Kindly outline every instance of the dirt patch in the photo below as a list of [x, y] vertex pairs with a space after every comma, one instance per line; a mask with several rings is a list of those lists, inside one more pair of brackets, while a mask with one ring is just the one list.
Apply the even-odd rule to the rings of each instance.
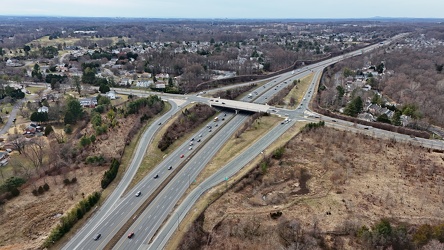
[[[286, 248], [300, 244], [305, 247], [327, 247], [335, 249], [356, 249], [361, 247], [351, 236], [357, 229], [364, 225], [370, 228], [382, 218], [388, 218], [399, 223], [414, 225], [443, 223], [444, 207], [441, 196], [444, 189], [441, 184], [444, 167], [442, 154], [430, 152], [422, 148], [391, 141], [373, 139], [364, 135], [338, 131], [326, 127], [301, 134], [288, 142], [283, 158], [277, 160], [272, 158], [269, 169], [263, 174], [260, 169], [253, 170], [221, 197], [206, 209], [201, 229], [209, 235], [205, 238], [200, 233], [202, 249], [275, 249]], [[193, 234], [191, 230], [186, 234]], [[190, 240], [190, 235], [185, 237]]]

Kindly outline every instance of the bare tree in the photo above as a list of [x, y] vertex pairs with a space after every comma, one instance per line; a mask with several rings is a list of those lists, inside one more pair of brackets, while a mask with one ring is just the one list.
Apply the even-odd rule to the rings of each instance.
[[21, 154], [25, 151], [24, 150], [26, 144], [26, 141], [24, 137], [20, 135], [16, 134], [12, 134], [8, 136], [8, 140], [19, 153], [20, 154]]
[[34, 139], [30, 141], [27, 145], [25, 149], [24, 154], [31, 162], [34, 168], [37, 175], [39, 175], [40, 171], [43, 166], [43, 161], [45, 154], [45, 150], [46, 144], [43, 138], [35, 138]]

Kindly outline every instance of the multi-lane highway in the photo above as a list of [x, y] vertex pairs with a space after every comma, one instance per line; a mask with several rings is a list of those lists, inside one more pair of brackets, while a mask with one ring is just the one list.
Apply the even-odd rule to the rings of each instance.
[[[175, 229], [174, 222], [180, 221], [197, 198], [206, 190], [234, 174], [247, 163], [261, 152], [298, 120], [302, 119], [317, 120], [311, 117], [304, 117], [310, 99], [324, 67], [350, 56], [358, 55], [380, 45], [374, 45], [365, 49], [305, 67], [294, 72], [289, 72], [269, 80], [267, 84], [256, 89], [255, 103], [264, 103], [282, 87], [294, 80], [299, 79], [315, 71], [315, 77], [297, 110], [272, 109], [276, 113], [286, 116], [291, 120], [287, 123], [280, 124], [275, 127], [239, 156], [205, 181], [199, 184], [173, 213], [172, 209], [188, 187], [200, 172], [227, 140], [245, 120], [247, 116], [242, 114], [236, 115], [227, 112], [227, 117], [218, 123], [210, 122], [211, 130], [207, 126], [193, 136], [194, 140], [187, 142], [172, 153], [125, 196], [121, 196], [132, 178], [142, 157], [153, 134], [158, 128], [157, 121], [145, 133], [140, 146], [135, 154], [134, 159], [128, 171], [116, 190], [107, 200], [100, 210], [76, 236], [63, 249], [102, 249], [114, 236], [128, 220], [134, 222], [126, 233], [135, 232], [131, 239], [124, 237], [117, 242], [116, 249], [161, 249]], [[167, 169], [171, 166], [175, 170], [180, 164], [182, 168], [135, 221], [133, 215], [149, 196], [160, 184], [172, 171]], [[193, 101], [210, 103], [210, 99], [198, 96], [162, 95], [164, 99], [173, 98], [185, 99], [187, 103]], [[161, 125], [179, 108], [173, 104], [173, 109], [160, 119]], [[103, 236], [96, 241], [93, 240], [93, 236], [99, 233]], [[133, 90], [131, 92], [142, 95], [146, 93]], [[139, 197], [134, 196], [137, 191], [142, 192]], [[162, 228], [162, 224], [169, 215], [169, 219]], [[198, 147], [198, 143], [203, 145]], [[158, 178], [154, 178], [158, 174]]]

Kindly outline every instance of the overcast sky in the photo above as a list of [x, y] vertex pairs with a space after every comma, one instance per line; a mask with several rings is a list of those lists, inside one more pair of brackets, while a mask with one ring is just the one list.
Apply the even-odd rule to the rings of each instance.
[[376, 0], [368, 1], [346, 0], [216, 0], [86, 0], [1, 0], [0, 15], [24, 15], [57, 16], [109, 17], [134, 17], [157, 18], [356, 18], [385, 17], [444, 18], [444, 0]]

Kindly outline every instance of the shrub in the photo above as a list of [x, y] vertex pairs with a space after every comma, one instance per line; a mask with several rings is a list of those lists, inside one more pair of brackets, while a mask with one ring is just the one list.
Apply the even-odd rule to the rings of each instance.
[[43, 194], [44, 192], [44, 190], [42, 186], [39, 186], [38, 191], [39, 194]]
[[32, 189], [32, 194], [36, 196], [38, 196], [38, 192], [35, 188], [33, 191]]
[[43, 186], [43, 189], [46, 191], [48, 191], [50, 187], [49, 186], [46, 182]]
[[76, 183], [77, 182], [77, 178], [75, 176], [73, 179], [72, 177], [71, 183]]
[[47, 125], [49, 126], [46, 126], [44, 131], [44, 135], [47, 136], [52, 132], [53, 132], [53, 129], [51, 125]]
[[71, 134], [72, 132], [72, 128], [70, 124], [66, 124], [64, 128], [64, 132], [67, 134]]
[[69, 185], [70, 184], [70, 180], [66, 178], [66, 179], [63, 180], [63, 182], [65, 185]]
[[13, 188], [10, 190], [12, 197], [16, 197], [19, 196], [20, 192], [17, 188]]
[[104, 189], [114, 180], [117, 175], [120, 164], [119, 160], [113, 159], [110, 166], [109, 170], [106, 171], [103, 176], [101, 182], [101, 187]]

